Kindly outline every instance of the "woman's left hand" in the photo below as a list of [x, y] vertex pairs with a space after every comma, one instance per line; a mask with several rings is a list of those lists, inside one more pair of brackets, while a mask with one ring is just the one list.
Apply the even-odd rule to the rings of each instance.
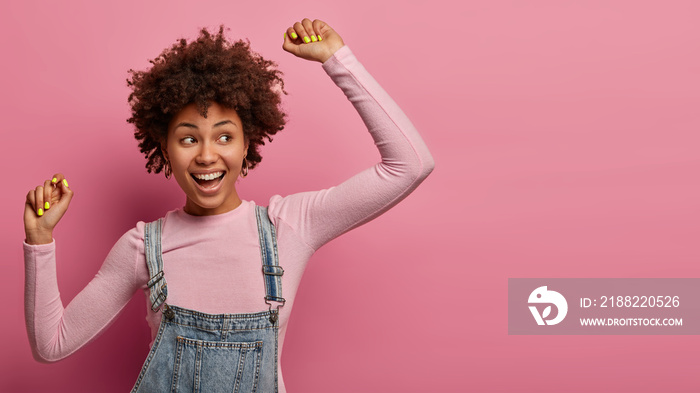
[[323, 63], [327, 60], [339, 49], [344, 45], [342, 38], [329, 25], [322, 21], [317, 19], [312, 21], [306, 18], [301, 21], [288, 28], [284, 36], [283, 50], [293, 54], [298, 57], [309, 60], [316, 61]]

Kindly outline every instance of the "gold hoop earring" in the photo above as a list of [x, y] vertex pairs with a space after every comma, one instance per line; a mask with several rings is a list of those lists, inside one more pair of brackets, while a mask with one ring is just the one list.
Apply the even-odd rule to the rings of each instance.
[[244, 156], [243, 163], [243, 164], [241, 172], [241, 177], [246, 177], [248, 174], [249, 168], [248, 163], [246, 158]]
[[164, 165], [164, 171], [166, 179], [168, 179], [169, 180], [172, 174], [172, 170], [170, 164], [168, 160], [166, 160], [166, 162]]

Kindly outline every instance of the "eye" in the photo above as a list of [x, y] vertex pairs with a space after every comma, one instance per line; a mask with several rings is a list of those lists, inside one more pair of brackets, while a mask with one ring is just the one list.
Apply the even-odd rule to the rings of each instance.
[[231, 135], [225, 134], [218, 138], [223, 142], [231, 142], [233, 139]]
[[180, 140], [182, 144], [186, 145], [190, 145], [195, 143], [196, 142], [194, 138], [190, 136], [186, 137], [185, 137]]

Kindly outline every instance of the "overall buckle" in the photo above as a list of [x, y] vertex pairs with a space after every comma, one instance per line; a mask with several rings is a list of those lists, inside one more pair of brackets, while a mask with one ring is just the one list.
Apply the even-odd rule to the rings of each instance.
[[[279, 317], [279, 308], [284, 305], [287, 302], [284, 298], [272, 296], [265, 296], [265, 303], [269, 305], [269, 311], [271, 312], [270, 317], [270, 321], [274, 324], [278, 321]], [[272, 311], [272, 303], [269, 302], [272, 301], [280, 303], [282, 303], [277, 305], [276, 310]]]

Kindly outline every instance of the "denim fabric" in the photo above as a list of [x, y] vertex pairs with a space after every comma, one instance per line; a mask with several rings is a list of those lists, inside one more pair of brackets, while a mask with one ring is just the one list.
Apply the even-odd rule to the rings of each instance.
[[251, 314], [230, 314], [212, 315], [165, 304], [164, 310], [172, 310], [172, 318], [168, 318], [164, 313], [155, 343], [147, 358], [133, 392], [277, 392], [277, 326], [270, 321], [270, 315], [277, 310]]
[[[132, 392], [277, 392], [278, 332], [278, 322], [279, 308], [252, 314], [224, 314], [212, 315], [167, 304], [167, 291], [160, 247], [161, 220], [146, 225], [145, 241], [147, 262], [151, 278], [149, 282], [152, 309], [162, 311], [162, 318], [156, 339], [143, 366]], [[284, 303], [281, 291], [281, 275], [283, 271], [278, 265], [276, 237], [265, 208], [256, 207], [260, 239], [263, 276], [266, 284], [265, 299]]]

